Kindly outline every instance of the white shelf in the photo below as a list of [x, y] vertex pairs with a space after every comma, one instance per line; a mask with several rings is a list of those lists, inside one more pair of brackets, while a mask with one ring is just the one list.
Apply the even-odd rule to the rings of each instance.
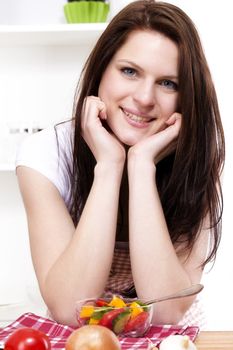
[[0, 25], [0, 46], [4, 47], [19, 46], [51, 46], [49, 45], [58, 46], [77, 46], [94, 44], [98, 38], [107, 26], [107, 23], [84, 23], [82, 24], [70, 24], [48, 25]]
[[0, 171], [14, 171], [15, 169], [15, 165], [12, 163], [0, 163]]

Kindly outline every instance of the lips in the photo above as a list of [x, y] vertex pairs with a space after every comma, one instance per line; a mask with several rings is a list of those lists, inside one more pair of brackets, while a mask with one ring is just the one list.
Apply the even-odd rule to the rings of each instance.
[[132, 125], [138, 127], [144, 127], [148, 126], [149, 123], [155, 119], [150, 116], [146, 116], [138, 113], [136, 113], [130, 110], [123, 108], [121, 108], [122, 111], [126, 117], [126, 118], [130, 125]]
[[129, 118], [135, 121], [140, 122], [148, 123], [153, 120], [154, 120], [154, 118], [149, 116], [147, 116], [137, 113], [135, 113], [129, 110], [122, 108], [121, 108], [123, 112]]

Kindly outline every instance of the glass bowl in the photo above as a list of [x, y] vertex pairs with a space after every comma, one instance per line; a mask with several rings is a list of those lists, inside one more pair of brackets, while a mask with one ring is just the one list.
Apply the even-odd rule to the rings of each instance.
[[144, 335], [150, 327], [153, 314], [153, 305], [145, 305], [140, 300], [136, 299], [123, 298], [115, 295], [111, 298], [87, 299], [76, 302], [76, 317], [79, 327], [85, 325], [101, 325], [106, 327], [113, 331], [118, 336], [139, 337]]

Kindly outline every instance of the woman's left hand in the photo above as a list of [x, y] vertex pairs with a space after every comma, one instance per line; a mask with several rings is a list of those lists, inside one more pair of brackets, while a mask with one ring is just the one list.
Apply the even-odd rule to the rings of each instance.
[[156, 165], [159, 161], [167, 156], [175, 150], [177, 142], [177, 138], [181, 127], [181, 123], [182, 117], [180, 113], [175, 113], [170, 116], [170, 118], [166, 121], [167, 127], [161, 131], [144, 139], [133, 146], [129, 149], [128, 156], [128, 160], [141, 158], [145, 161], [153, 162]]

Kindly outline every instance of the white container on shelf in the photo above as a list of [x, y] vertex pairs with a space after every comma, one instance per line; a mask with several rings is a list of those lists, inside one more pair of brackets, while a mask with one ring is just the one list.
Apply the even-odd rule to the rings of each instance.
[[2, 122], [0, 125], [0, 170], [4, 171], [14, 170], [14, 167], [17, 150], [20, 144], [25, 137], [30, 134], [37, 132], [42, 129], [42, 126], [39, 126], [39, 123], [31, 122]]

